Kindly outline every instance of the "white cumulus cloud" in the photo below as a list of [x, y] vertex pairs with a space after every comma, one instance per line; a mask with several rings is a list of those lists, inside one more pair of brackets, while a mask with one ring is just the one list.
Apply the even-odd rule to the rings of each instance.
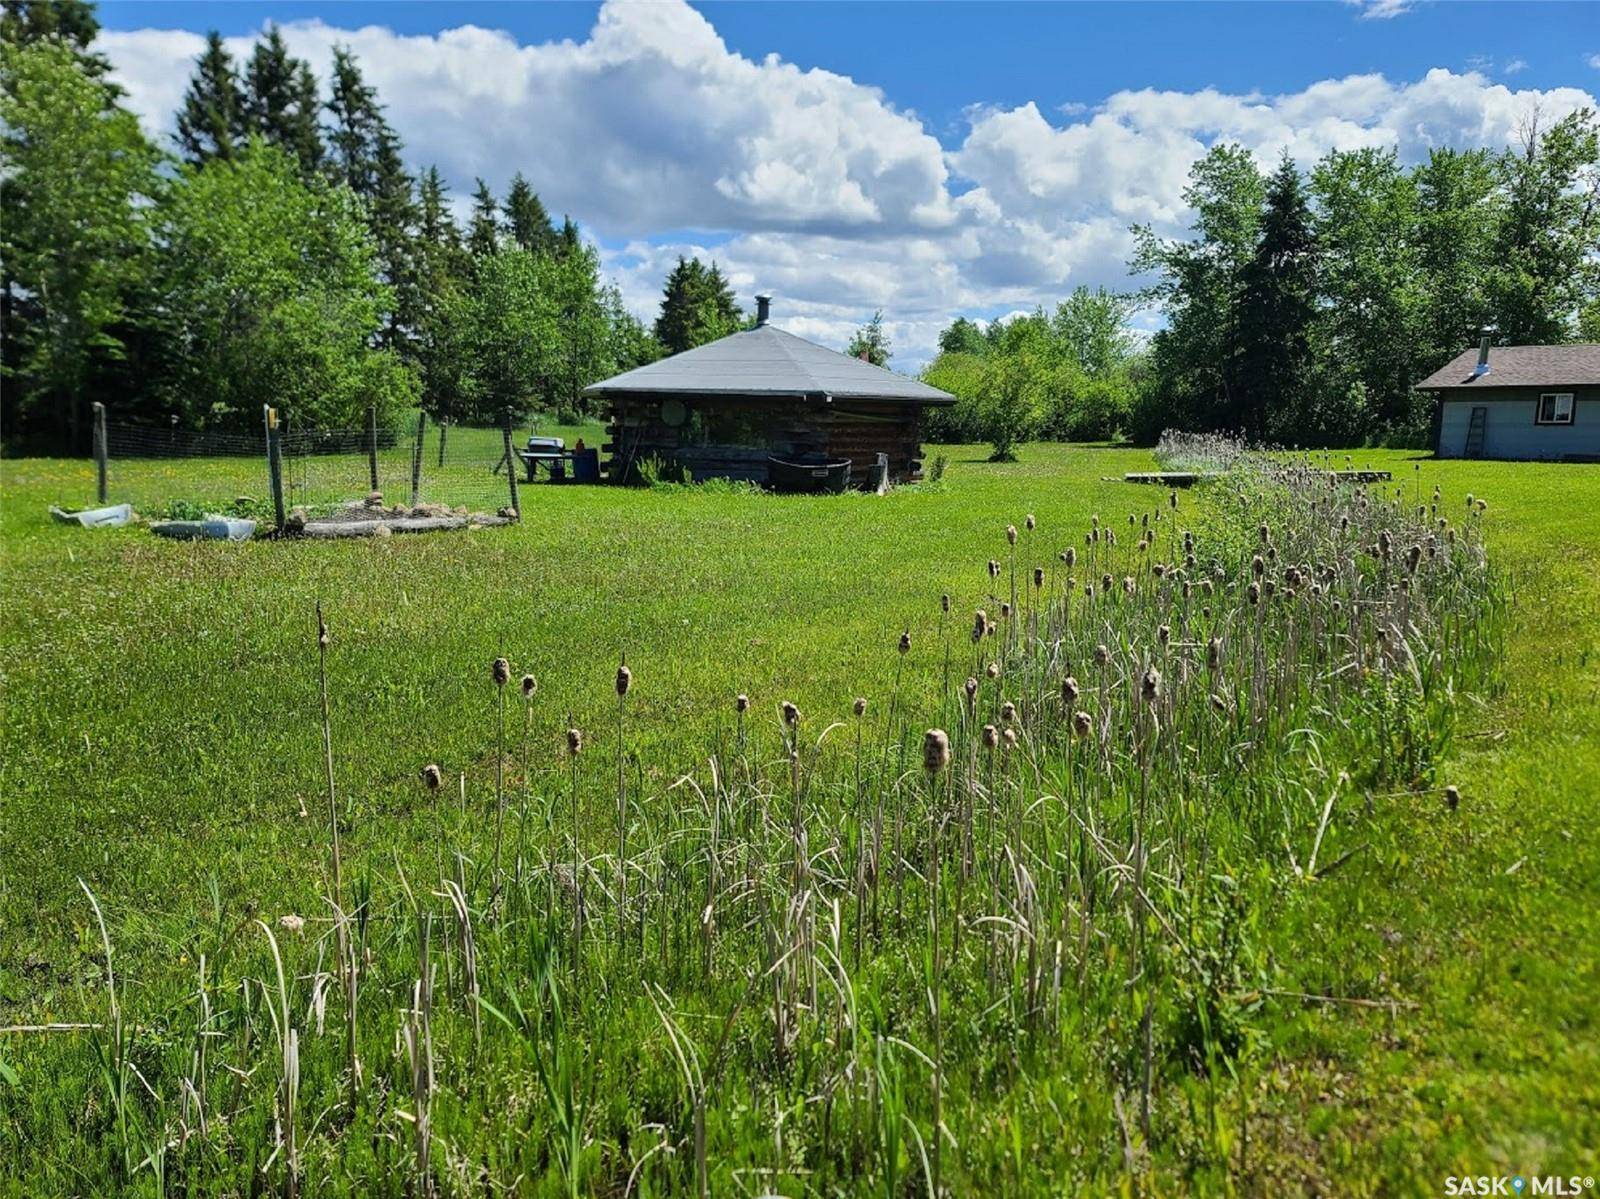
[[[315, 20], [284, 24], [286, 41], [325, 79], [334, 45], [349, 45], [384, 102], [415, 167], [436, 163], [460, 197], [480, 175], [501, 195], [513, 172], [523, 170], [555, 214], [569, 213], [600, 241], [605, 263], [640, 316], [652, 314], [666, 270], [679, 252], [716, 257], [745, 302], [759, 289], [778, 294], [777, 318], [792, 330], [839, 346], [876, 307], [884, 309], [902, 367], [928, 359], [942, 325], [959, 311], [995, 313], [1053, 300], [1080, 283], [1125, 286], [1131, 223], [1149, 223], [1165, 234], [1181, 231], [1188, 217], [1181, 196], [1190, 165], [1213, 144], [1238, 141], [1269, 163], [1285, 152], [1306, 165], [1330, 149], [1379, 145], [1415, 162], [1433, 145], [1504, 145], [1535, 105], [1547, 120], [1596, 101], [1582, 87], [1514, 90], [1477, 72], [1436, 69], [1409, 83], [1373, 74], [1323, 80], [1281, 95], [1130, 88], [1089, 107], [974, 106], [952, 144], [943, 145], [924, 121], [869, 83], [769, 55], [758, 60], [730, 51], [708, 19], [679, 0], [607, 0], [585, 39], [522, 44], [506, 32], [467, 25], [427, 35], [403, 35], [378, 24], [343, 29]], [[153, 132], [167, 133], [204, 39], [193, 30], [145, 29], [101, 35], [131, 105]], [[1392, 15], [1405, 5], [1381, 0], [1361, 15]], [[235, 57], [245, 57], [254, 38], [229, 39]]]

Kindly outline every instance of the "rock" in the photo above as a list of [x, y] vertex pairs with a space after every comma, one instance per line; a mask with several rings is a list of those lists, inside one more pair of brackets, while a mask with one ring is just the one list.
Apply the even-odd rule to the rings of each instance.
[[389, 525], [380, 523], [376, 527], [373, 532], [373, 536], [380, 538], [387, 538], [392, 536], [393, 532]]
[[368, 493], [365, 502], [366, 506], [370, 508], [379, 508], [383, 506], [383, 493], [375, 490]]
[[508, 519], [512, 519], [516, 518], [517, 514], [516, 510], [509, 506], [503, 506], [498, 511], [497, 515], [502, 518]]
[[285, 524], [290, 531], [297, 532], [303, 531], [309, 519], [307, 511], [302, 507], [297, 507], [290, 510], [286, 517]]

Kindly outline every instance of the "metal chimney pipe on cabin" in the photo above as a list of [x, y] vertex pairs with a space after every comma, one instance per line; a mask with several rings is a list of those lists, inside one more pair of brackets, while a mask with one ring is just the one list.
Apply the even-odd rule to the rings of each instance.
[[755, 297], [757, 304], [756, 326], [760, 327], [768, 324], [770, 313], [771, 296], [763, 294]]
[[1486, 332], [1480, 337], [1478, 360], [1474, 372], [1474, 376], [1481, 376], [1490, 373], [1489, 358], [1491, 339], [1491, 335]]

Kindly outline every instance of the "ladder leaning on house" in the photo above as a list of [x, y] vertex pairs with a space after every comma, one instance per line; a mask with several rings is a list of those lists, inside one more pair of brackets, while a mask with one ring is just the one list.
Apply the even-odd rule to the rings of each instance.
[[1483, 457], [1487, 408], [1482, 406], [1474, 406], [1471, 411], [1468, 428], [1463, 452], [1463, 456], [1470, 459]]

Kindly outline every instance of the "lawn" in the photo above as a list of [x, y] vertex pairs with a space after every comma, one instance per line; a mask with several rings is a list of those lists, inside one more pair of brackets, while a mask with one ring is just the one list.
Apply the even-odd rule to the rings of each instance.
[[[539, 679], [529, 739], [536, 790], [563, 793], [562, 729], [586, 729], [593, 777], [584, 817], [597, 846], [610, 836], [618, 658], [632, 668], [628, 745], [639, 794], [660, 796], [733, 732], [735, 694], [746, 693], [768, 757], [778, 759], [777, 704], [792, 700], [818, 732], [862, 694], [880, 711], [901, 669], [900, 704], [931, 713], [941, 685], [940, 595], [963, 622], [991, 587], [983, 564], [1006, 555], [1005, 526], [1038, 518], [1020, 545], [1024, 569], [1078, 543], [1093, 514], [1117, 525], [1158, 498], [1114, 479], [1152, 464], [1139, 450], [1028, 446], [1017, 464], [987, 464], [979, 447], [952, 447], [943, 482], [877, 497], [782, 498], [721, 489], [526, 488], [518, 527], [343, 543], [176, 544], [134, 529], [89, 532], [52, 525], [45, 507], [91, 497], [90, 465], [49, 459], [0, 462], [0, 680], [0, 1026], [102, 1020], [104, 960], [81, 879], [104, 906], [127, 1018], [158, 1035], [193, 986], [199, 952], [219, 953], [253, 917], [324, 913], [327, 826], [315, 611], [320, 600], [331, 634], [327, 666], [345, 874], [393, 890], [403, 870], [419, 890], [453, 838], [479, 836], [493, 819], [497, 714], [487, 666], [498, 654]], [[1405, 1006], [1267, 1000], [1251, 1016], [1259, 1042], [1221, 1078], [1211, 1113], [1175, 1085], [1144, 1175], [1153, 1193], [1440, 1194], [1451, 1174], [1600, 1174], [1600, 590], [1600, 467], [1420, 461], [1407, 452], [1366, 451], [1356, 463], [1392, 470], [1406, 496], [1484, 497], [1486, 543], [1514, 598], [1500, 685], [1462, 698], [1439, 781], [1461, 789], [1454, 813], [1433, 793], [1379, 792], [1350, 809], [1352, 864], [1261, 918], [1265, 964], [1277, 991], [1334, 994], [1346, 978]], [[960, 1147], [950, 1149], [953, 1193], [1122, 1191], [1125, 1136], [1086, 1072], [1034, 1076], [1029, 1061], [1071, 1062], [1072, 1056], [1019, 1058], [1006, 1084], [950, 1096]], [[0, 1191], [27, 1194], [115, 1190], [78, 1150], [102, 1120], [96, 1084], [84, 1034], [0, 1034]], [[466, 1101], [438, 1115], [439, 1137], [494, 1178], [507, 1149]], [[799, 1171], [719, 1175], [729, 1194], [854, 1188]], [[363, 1158], [311, 1135], [309, 1165], [334, 1190], [359, 1190]], [[230, 498], [251, 482], [232, 464], [196, 464], [171, 498]], [[599, 1103], [586, 1129], [614, 1149], [627, 1121], [666, 1118], [651, 1101]], [[460, 790], [443, 818], [416, 779], [430, 761]], [[509, 1109], [531, 1101], [533, 1071], [496, 1060]], [[785, 1123], [770, 1110], [724, 1118], [781, 1130]], [[899, 668], [894, 646], [908, 628], [912, 647]], [[369, 1035], [393, 1047], [393, 1020]]]

